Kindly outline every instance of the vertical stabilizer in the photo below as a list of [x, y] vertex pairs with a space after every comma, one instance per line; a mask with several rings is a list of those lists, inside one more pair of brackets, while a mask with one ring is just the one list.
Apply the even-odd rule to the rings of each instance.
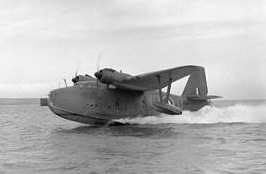
[[206, 97], [208, 92], [207, 84], [206, 80], [205, 71], [203, 67], [198, 67], [198, 70], [195, 70], [190, 76], [187, 82], [183, 92], [182, 95], [184, 97], [188, 97], [186, 98], [192, 97], [196, 97], [194, 96], [201, 97]]
[[196, 111], [200, 109], [205, 106], [210, 104], [209, 100], [212, 99], [221, 98], [218, 96], [211, 95], [207, 95], [208, 93], [207, 83], [206, 80], [205, 71], [203, 67], [198, 67], [198, 69], [196, 70], [190, 75], [183, 92], [182, 94], [183, 102], [183, 110]]

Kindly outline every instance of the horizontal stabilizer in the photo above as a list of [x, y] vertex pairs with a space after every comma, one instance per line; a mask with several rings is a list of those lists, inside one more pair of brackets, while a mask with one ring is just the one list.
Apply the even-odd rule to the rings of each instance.
[[182, 109], [179, 108], [175, 106], [171, 105], [167, 103], [157, 102], [153, 103], [154, 106], [157, 111], [163, 113], [173, 115], [178, 115], [182, 114]]
[[221, 98], [221, 96], [208, 95], [204, 96], [196, 95], [190, 95], [186, 96], [188, 98], [186, 99], [197, 101], [204, 101], [208, 100], [213, 99]]

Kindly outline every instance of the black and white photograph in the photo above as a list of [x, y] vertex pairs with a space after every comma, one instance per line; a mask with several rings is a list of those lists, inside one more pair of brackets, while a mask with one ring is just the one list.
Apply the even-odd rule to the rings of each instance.
[[260, 0], [38, 0], [0, 0], [0, 173], [8, 174], [165, 174], [266, 174], [266, 0]]

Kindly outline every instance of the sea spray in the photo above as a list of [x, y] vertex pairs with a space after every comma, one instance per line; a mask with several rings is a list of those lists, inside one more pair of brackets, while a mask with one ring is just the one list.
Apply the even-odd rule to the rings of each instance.
[[237, 105], [220, 108], [218, 107], [212, 107], [208, 106], [196, 112], [184, 111], [182, 115], [170, 115], [162, 114], [158, 116], [139, 117], [131, 119], [122, 119], [116, 120], [123, 123], [138, 124], [164, 124], [168, 123], [183, 124], [202, 124], [225, 123], [262, 123], [266, 123], [266, 104], [262, 105], [254, 106], [237, 104]]

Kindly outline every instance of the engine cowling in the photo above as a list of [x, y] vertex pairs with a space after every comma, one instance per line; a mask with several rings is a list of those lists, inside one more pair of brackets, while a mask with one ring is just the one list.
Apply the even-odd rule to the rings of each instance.
[[99, 71], [94, 74], [97, 79], [102, 83], [107, 84], [109, 85], [114, 83], [115, 82], [119, 82], [125, 79], [130, 76], [130, 75], [120, 72], [116, 72], [118, 71], [111, 69], [106, 69], [108, 68], [104, 69], [103, 69]]
[[85, 81], [89, 81], [92, 77], [86, 74], [84, 75], [86, 76], [80, 75], [78, 75], [73, 78], [72, 77], [72, 81], [74, 84], [78, 82]]

